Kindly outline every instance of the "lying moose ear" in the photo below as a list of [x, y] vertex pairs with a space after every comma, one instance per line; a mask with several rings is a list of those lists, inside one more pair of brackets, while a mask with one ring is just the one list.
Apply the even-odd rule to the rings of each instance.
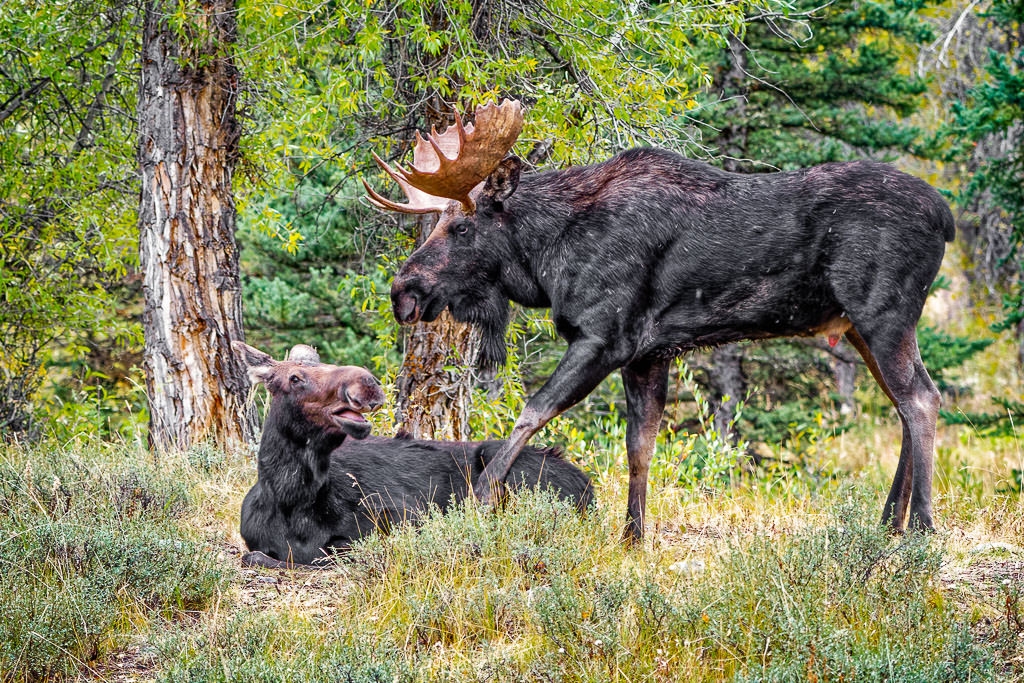
[[231, 345], [236, 354], [238, 355], [247, 367], [249, 379], [253, 383], [266, 382], [272, 374], [276, 363], [271, 356], [240, 341], [233, 341]]
[[513, 154], [505, 157], [488, 177], [483, 188], [482, 194], [490, 198], [492, 202], [501, 203], [508, 199], [517, 189], [523, 162]]

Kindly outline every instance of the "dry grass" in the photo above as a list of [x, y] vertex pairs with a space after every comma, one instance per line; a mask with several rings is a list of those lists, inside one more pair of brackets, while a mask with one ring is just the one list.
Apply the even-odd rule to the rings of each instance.
[[[804, 480], [750, 481], [724, 488], [684, 488], [662, 482], [651, 487], [647, 538], [640, 549], [627, 550], [618, 543], [627, 483], [621, 453], [599, 473], [599, 512], [585, 520], [559, 516], [569, 537], [545, 530], [546, 504], [532, 501], [516, 519], [493, 522], [493, 516], [471, 508], [386, 539], [374, 540], [339, 569], [323, 573], [242, 570], [216, 608], [161, 643], [156, 675], [163, 680], [200, 680], [219, 671], [232, 671], [238, 679], [301, 680], [328, 666], [356, 680], [732, 680], [771, 666], [771, 656], [762, 662], [741, 647], [752, 644], [697, 618], [675, 627], [693, 637], [666, 641], [668, 631], [629, 636], [643, 609], [642, 586], [648, 586], [680, 611], [719, 600], [738, 600], [730, 610], [742, 622], [745, 610], [758, 610], [736, 597], [737, 556], [762, 557], [768, 547], [798, 548], [819, 533], [835, 533], [837, 509], [861, 498], [862, 523], [872, 526], [894, 466], [898, 429], [872, 425], [838, 436], [821, 454], [840, 473], [834, 480], [810, 484]], [[938, 558], [933, 573], [924, 560], [921, 598], [932, 640], [907, 646], [915, 657], [948, 657], [955, 633], [945, 640], [931, 631], [963, 627], [973, 640], [964, 657], [993, 658], [991, 676], [1024, 675], [1021, 648], [1006, 645], [1022, 632], [1015, 622], [1024, 556], [1024, 512], [1017, 496], [994, 493], [1014, 462], [1015, 444], [984, 444], [944, 427], [938, 443], [948, 452], [937, 473], [937, 514], [942, 529], [927, 542], [927, 557]], [[238, 460], [198, 486], [207, 502], [195, 522], [240, 551], [235, 512], [253, 474], [247, 462]], [[780, 643], [776, 663], [788, 656], [803, 667], [824, 666], [822, 657]], [[868, 645], [882, 638], [867, 622], [848, 626]], [[956, 469], [962, 460], [980, 463], [966, 490]], [[578, 610], [576, 625], [564, 623], [548, 612]], [[613, 618], [600, 616], [602, 600], [616, 601]], [[493, 524], [503, 525], [508, 544], [496, 540]], [[266, 658], [254, 657], [253, 647], [265, 648]], [[826, 602], [811, 602], [827, 613]], [[877, 599], [873, 592], [856, 600]], [[907, 681], [919, 674], [907, 669]]]

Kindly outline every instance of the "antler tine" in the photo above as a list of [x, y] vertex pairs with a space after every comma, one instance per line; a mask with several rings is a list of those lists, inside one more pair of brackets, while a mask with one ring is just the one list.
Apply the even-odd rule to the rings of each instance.
[[394, 169], [386, 162], [374, 152], [370, 152], [373, 158], [380, 168], [382, 168], [394, 181], [401, 183], [405, 176], [401, 173], [403, 170], [399, 165], [398, 170]]
[[447, 165], [451, 165], [458, 157], [456, 156], [454, 160], [449, 158], [444, 153], [437, 141], [434, 134], [428, 136], [427, 140], [438, 157], [438, 162], [439, 170]]
[[511, 148], [523, 127], [522, 105], [517, 101], [505, 100], [500, 106], [492, 103], [476, 108], [476, 125], [471, 128], [462, 124], [461, 117], [441, 135], [431, 134], [423, 145], [418, 138], [414, 163], [410, 171], [403, 171], [407, 181], [416, 188], [431, 195], [447, 197], [460, 202], [466, 212], [471, 213], [476, 207], [470, 195], [471, 190], [488, 176]]
[[401, 204], [387, 199], [379, 194], [367, 183], [365, 179], [361, 179], [367, 192], [367, 198], [373, 206], [379, 209], [411, 214], [430, 213], [438, 212], [431, 208], [420, 208], [412, 206], [409, 204]]
[[400, 204], [387, 199], [377, 193], [363, 178], [362, 181], [368, 193], [368, 198], [372, 204], [379, 208], [405, 213], [417, 214], [442, 212], [449, 202], [448, 199], [427, 194], [410, 185], [404, 178], [406, 171], [400, 167], [394, 169], [375, 153], [371, 152], [376, 163], [393, 179], [399, 184], [409, 201], [405, 204]]

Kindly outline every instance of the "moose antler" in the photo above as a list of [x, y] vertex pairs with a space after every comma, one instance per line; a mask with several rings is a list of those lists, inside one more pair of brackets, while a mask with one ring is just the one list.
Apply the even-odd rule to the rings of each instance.
[[500, 106], [491, 103], [476, 108], [474, 124], [464, 125], [456, 112], [456, 122], [440, 135], [433, 129], [425, 140], [417, 131], [411, 170], [406, 170], [400, 166], [393, 168], [373, 153], [374, 159], [382, 169], [400, 185], [409, 200], [407, 204], [399, 204], [386, 199], [376, 192], [363, 180], [371, 202], [380, 208], [407, 213], [426, 213], [443, 211], [451, 200], [459, 201], [467, 213], [475, 212], [475, 204], [469, 192], [488, 177], [512, 147], [523, 127], [523, 111], [519, 101], [504, 100]]

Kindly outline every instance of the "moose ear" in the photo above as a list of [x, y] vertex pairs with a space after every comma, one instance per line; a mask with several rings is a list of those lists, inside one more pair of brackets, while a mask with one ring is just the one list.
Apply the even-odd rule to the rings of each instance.
[[513, 154], [505, 157], [488, 177], [483, 190], [483, 194], [489, 197], [493, 202], [500, 203], [508, 199], [517, 189], [523, 162]]
[[267, 381], [272, 374], [276, 363], [271, 356], [240, 341], [233, 341], [231, 345], [233, 350], [246, 365], [250, 381], [254, 383]]

